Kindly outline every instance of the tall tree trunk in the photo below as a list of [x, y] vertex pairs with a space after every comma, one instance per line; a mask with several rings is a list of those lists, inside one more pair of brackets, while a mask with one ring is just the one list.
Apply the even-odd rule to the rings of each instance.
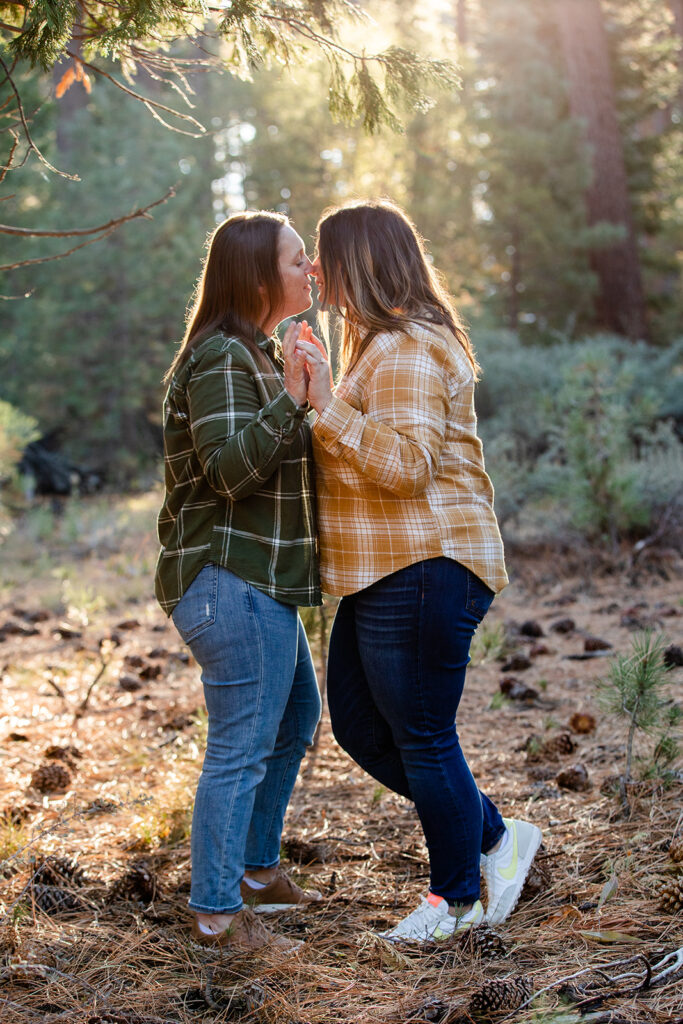
[[458, 43], [462, 46], [467, 43], [467, 0], [455, 0], [455, 8], [456, 32]]
[[624, 240], [597, 251], [593, 257], [593, 264], [599, 279], [598, 316], [603, 327], [634, 339], [646, 337], [645, 303], [637, 244], [634, 229], [622, 145], [617, 118], [606, 31], [599, 0], [554, 0], [554, 9], [561, 40], [568, 80], [571, 113], [584, 122], [586, 135], [591, 150], [593, 177], [587, 196], [589, 223], [605, 222], [624, 227]]
[[678, 48], [678, 64], [680, 79], [679, 91], [678, 96], [679, 102], [679, 106], [683, 107], [683, 0], [669, 0], [669, 6], [672, 12], [674, 19], [674, 30], [679, 39]]

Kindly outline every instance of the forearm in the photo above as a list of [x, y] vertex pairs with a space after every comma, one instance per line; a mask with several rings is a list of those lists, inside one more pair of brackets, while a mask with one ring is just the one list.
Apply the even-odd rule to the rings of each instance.
[[253, 373], [230, 361], [225, 353], [212, 353], [188, 385], [188, 402], [193, 443], [207, 481], [216, 492], [232, 500], [242, 499], [257, 491], [271, 476], [285, 456], [300, 427], [305, 412], [284, 389], [262, 407]]
[[218, 493], [232, 500], [239, 500], [247, 497], [260, 489], [276, 470], [286, 454], [299, 429], [304, 416], [304, 410], [299, 408], [284, 389], [280, 396], [263, 408], [252, 421], [232, 436], [213, 445], [209, 442], [203, 445], [203, 451], [207, 453], [203, 460], [204, 473], [211, 487]]
[[331, 454], [345, 462], [373, 482], [398, 497], [411, 498], [423, 492], [432, 478], [434, 467], [434, 457], [429, 445], [405, 434], [383, 422], [376, 420], [354, 408], [342, 399], [334, 396], [317, 419], [313, 429], [317, 439]]

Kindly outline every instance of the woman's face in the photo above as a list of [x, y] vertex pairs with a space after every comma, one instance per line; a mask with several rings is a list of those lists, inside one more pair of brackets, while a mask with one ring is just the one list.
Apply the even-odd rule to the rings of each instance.
[[283, 291], [282, 307], [277, 311], [277, 323], [289, 317], [297, 315], [310, 307], [312, 290], [308, 275], [312, 273], [312, 265], [305, 252], [304, 244], [301, 238], [291, 226], [285, 224], [279, 232], [278, 243], [278, 265]]
[[318, 291], [318, 297], [321, 304], [325, 307], [344, 305], [343, 297], [335, 294], [328, 294], [325, 282], [320, 255], [318, 253], [312, 264], [310, 275], [314, 278]]

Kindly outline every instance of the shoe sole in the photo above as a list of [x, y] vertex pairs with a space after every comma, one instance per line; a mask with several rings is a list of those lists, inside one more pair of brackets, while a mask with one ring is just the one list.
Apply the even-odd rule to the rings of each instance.
[[488, 924], [499, 924], [506, 920], [514, 910], [519, 900], [535, 856], [542, 842], [542, 831], [534, 826], [535, 831], [525, 858], [519, 860], [523, 873], [513, 900], [509, 905], [504, 904], [504, 908], [501, 912], [502, 898], [492, 912], [487, 909], [484, 920]]

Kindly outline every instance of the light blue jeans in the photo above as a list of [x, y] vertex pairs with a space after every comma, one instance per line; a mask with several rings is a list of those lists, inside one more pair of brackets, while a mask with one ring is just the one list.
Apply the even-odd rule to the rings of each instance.
[[307, 639], [295, 606], [279, 602], [213, 562], [202, 569], [173, 611], [173, 622], [201, 668], [208, 719], [207, 747], [194, 805], [191, 841], [192, 871], [190, 908], [203, 913], [235, 913], [241, 909], [240, 883], [245, 869], [272, 867], [278, 863], [283, 820], [301, 761], [312, 740], [322, 707]]

